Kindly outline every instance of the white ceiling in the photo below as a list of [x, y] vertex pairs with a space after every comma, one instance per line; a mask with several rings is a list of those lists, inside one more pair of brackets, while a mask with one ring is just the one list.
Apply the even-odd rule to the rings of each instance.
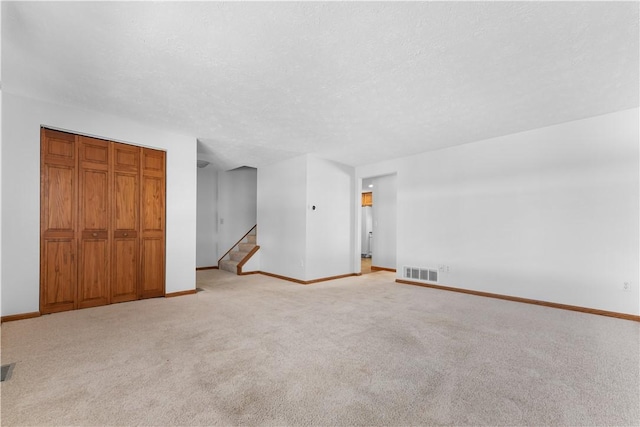
[[199, 158], [208, 160], [218, 167], [259, 166], [308, 152], [349, 165], [360, 165], [639, 106], [639, 2], [601, 2], [249, 2], [2, 2], [2, 86], [4, 91], [123, 116], [198, 138]]

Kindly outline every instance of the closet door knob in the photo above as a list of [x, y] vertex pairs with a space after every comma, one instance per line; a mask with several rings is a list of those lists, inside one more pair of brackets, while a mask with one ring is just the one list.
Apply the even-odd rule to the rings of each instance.
[[125, 236], [123, 237], [127, 237], [128, 235], [128, 234], [126, 231], [123, 235]]
[[93, 237], [97, 237], [98, 235], [99, 234], [95, 232], [93, 233], [92, 234]]

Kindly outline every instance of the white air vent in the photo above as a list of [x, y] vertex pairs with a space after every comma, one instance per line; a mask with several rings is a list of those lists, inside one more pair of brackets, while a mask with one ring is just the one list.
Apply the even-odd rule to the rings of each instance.
[[404, 266], [404, 277], [409, 279], [432, 282], [438, 282], [438, 269], [426, 268], [408, 267]]

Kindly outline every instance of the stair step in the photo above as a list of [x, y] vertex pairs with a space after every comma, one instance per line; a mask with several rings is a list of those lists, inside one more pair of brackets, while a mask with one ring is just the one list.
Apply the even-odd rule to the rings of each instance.
[[238, 263], [237, 261], [227, 260], [221, 260], [219, 264], [219, 269], [227, 271], [232, 273], [237, 274], [237, 267]]
[[241, 243], [237, 245], [240, 252], [244, 252], [247, 253], [251, 251], [256, 246], [255, 243]]
[[229, 253], [231, 261], [236, 261], [238, 262], [243, 260], [247, 253], [245, 252], [233, 251]]
[[256, 244], [256, 235], [247, 235], [247, 242], [245, 243]]

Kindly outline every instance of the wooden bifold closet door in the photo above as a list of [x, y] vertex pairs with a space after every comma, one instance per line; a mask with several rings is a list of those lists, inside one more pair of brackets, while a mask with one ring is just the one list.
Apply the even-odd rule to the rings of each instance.
[[112, 222], [113, 232], [112, 253], [113, 265], [112, 272], [114, 279], [111, 291], [112, 302], [122, 302], [138, 299], [139, 267], [139, 225], [140, 221], [139, 208], [140, 188], [139, 190], [140, 154], [140, 149], [124, 144], [113, 143], [113, 150], [114, 157], [113, 186], [114, 194], [112, 212]]
[[140, 294], [142, 298], [153, 297], [164, 295], [164, 266], [165, 240], [164, 236], [165, 212], [165, 153], [161, 151], [143, 150], [142, 156], [141, 213], [141, 287]]
[[42, 128], [41, 133], [41, 209], [40, 310], [42, 314], [164, 295], [165, 237], [165, 152]]
[[79, 165], [78, 170], [78, 235], [78, 274], [77, 307], [81, 308], [109, 304], [110, 267], [110, 220], [111, 186], [109, 168], [110, 163], [109, 142], [85, 137], [79, 137], [78, 146]]
[[41, 218], [40, 271], [41, 284], [40, 289], [40, 307], [42, 313], [48, 313], [69, 310], [76, 308], [77, 269], [76, 264], [76, 235], [78, 186], [76, 165], [77, 161], [76, 139], [74, 135], [51, 131], [41, 133]]

